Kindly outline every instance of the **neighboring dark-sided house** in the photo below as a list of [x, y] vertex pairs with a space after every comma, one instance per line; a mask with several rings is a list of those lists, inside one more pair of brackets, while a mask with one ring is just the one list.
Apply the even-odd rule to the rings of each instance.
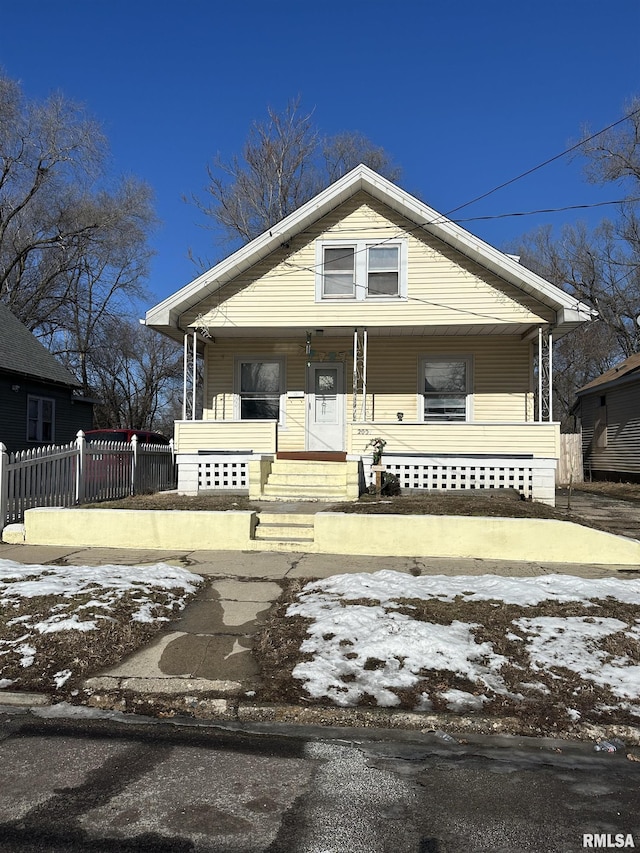
[[4, 305], [0, 303], [0, 438], [9, 452], [53, 444], [64, 444], [73, 440], [79, 430], [91, 430], [93, 423], [93, 402], [77, 395], [81, 386], [63, 366]]
[[584, 467], [587, 475], [596, 479], [640, 481], [640, 353], [631, 356], [577, 391], [577, 401], [574, 408], [582, 426]]

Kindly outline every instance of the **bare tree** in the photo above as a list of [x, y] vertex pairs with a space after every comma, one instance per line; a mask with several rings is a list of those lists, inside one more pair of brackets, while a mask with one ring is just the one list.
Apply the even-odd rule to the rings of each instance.
[[318, 136], [311, 123], [312, 115], [300, 112], [299, 99], [290, 102], [281, 114], [269, 107], [267, 122], [254, 122], [244, 145], [241, 158], [236, 156], [226, 163], [218, 154], [207, 170], [209, 181], [205, 191], [209, 198], [205, 203], [193, 198], [198, 207], [221, 229], [223, 237], [228, 241], [240, 239], [246, 243], [284, 217], [313, 195], [317, 181], [312, 159], [318, 144]]
[[[241, 155], [225, 161], [218, 155], [207, 169], [208, 177], [204, 201], [195, 195], [190, 199], [213, 223], [212, 228], [223, 243], [245, 243], [261, 234], [352, 168], [362, 162], [396, 181], [400, 172], [383, 149], [376, 146], [360, 133], [343, 133], [331, 138], [322, 138], [312, 121], [313, 114], [302, 111], [299, 98], [289, 102], [283, 113], [269, 107], [267, 121], [253, 123]], [[207, 259], [193, 259], [202, 267], [211, 265]]]
[[635, 96], [625, 105], [624, 115], [628, 116], [627, 120], [605, 132], [592, 137], [588, 128], [583, 135], [585, 141], [581, 150], [582, 154], [587, 157], [586, 172], [587, 179], [591, 182], [600, 184], [613, 182], [624, 183], [630, 178], [637, 189], [640, 184], [640, 96]]
[[589, 139], [581, 149], [586, 161], [585, 171], [588, 181], [614, 182], [626, 187], [630, 193], [628, 200], [619, 206], [616, 219], [605, 219], [593, 230], [581, 223], [563, 228], [557, 237], [549, 226], [525, 236], [512, 249], [521, 256], [521, 262], [599, 311], [599, 319], [557, 343], [554, 360], [558, 409], [566, 419], [577, 389], [624, 358], [640, 351], [640, 329], [636, 320], [640, 315], [640, 228], [637, 197], [640, 193], [640, 99], [636, 98], [626, 109], [627, 120], [612, 130]]
[[17, 83], [0, 74], [0, 297], [32, 330], [49, 317], [67, 296], [58, 275], [66, 270], [69, 256], [66, 250], [69, 241], [91, 231], [95, 223], [75, 217], [74, 209], [102, 168], [105, 152], [105, 141], [99, 126], [85, 115], [81, 108], [59, 95], [52, 96], [43, 103], [26, 101]]
[[151, 254], [147, 241], [149, 229], [155, 223], [150, 204], [150, 189], [145, 185], [127, 178], [111, 193], [101, 192], [85, 199], [75, 212], [80, 220], [94, 222], [96, 227], [79, 234], [68, 241], [66, 269], [58, 276], [66, 298], [41, 326], [40, 331], [51, 349], [81, 381], [84, 393], [93, 393], [88, 363], [100, 327], [108, 328], [111, 318], [130, 316], [135, 306], [146, 294], [144, 286]]
[[388, 153], [381, 147], [376, 146], [366, 137], [362, 134], [357, 132], [344, 132], [328, 138], [323, 143], [322, 151], [326, 172], [327, 184], [334, 182], [361, 163], [365, 164], [378, 173], [395, 182], [401, 178], [401, 169], [393, 163]]
[[154, 429], [171, 434], [176, 413], [176, 402], [181, 398], [182, 366], [182, 349], [167, 338], [130, 320], [113, 317], [100, 326], [86, 362], [90, 385], [99, 400], [95, 415], [96, 425], [100, 427], [124, 426], [139, 429]]
[[99, 125], [87, 116], [81, 107], [56, 94], [41, 103], [26, 100], [18, 84], [0, 72], [0, 298], [50, 348], [81, 381], [84, 393], [97, 398], [96, 421], [101, 426], [154, 427], [163, 421], [163, 411], [171, 413], [181, 372], [181, 355], [171, 343], [139, 326], [136, 320], [139, 301], [146, 295], [145, 284], [151, 252], [147, 241], [155, 222], [151, 188], [134, 177], [113, 181], [107, 171], [107, 145]]

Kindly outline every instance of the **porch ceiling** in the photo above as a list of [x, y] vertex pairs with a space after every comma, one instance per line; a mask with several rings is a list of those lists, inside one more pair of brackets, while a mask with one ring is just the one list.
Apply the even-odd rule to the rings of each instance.
[[[386, 326], [382, 327], [366, 326], [369, 337], [425, 337], [458, 336], [525, 336], [537, 327], [530, 324], [480, 324], [474, 325]], [[345, 327], [325, 327], [321, 330], [315, 327], [260, 327], [209, 327], [209, 331], [214, 340], [218, 338], [300, 338], [305, 342], [308, 331], [316, 341], [319, 337], [332, 337], [349, 338], [353, 337], [354, 330], [353, 326]]]

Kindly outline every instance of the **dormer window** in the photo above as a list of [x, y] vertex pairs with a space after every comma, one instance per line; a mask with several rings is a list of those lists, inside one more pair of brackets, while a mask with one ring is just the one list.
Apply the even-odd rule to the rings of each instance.
[[406, 298], [406, 241], [362, 241], [348, 242], [326, 241], [317, 244], [316, 300], [386, 300], [390, 298]]

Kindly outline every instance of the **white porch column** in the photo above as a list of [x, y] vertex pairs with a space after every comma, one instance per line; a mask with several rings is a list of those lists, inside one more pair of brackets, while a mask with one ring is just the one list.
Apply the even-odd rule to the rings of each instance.
[[552, 330], [549, 328], [548, 353], [548, 394], [549, 416], [548, 420], [551, 422], [553, 419], [553, 339]]
[[184, 333], [183, 360], [183, 397], [182, 416], [182, 420], [187, 420], [187, 386], [188, 364], [188, 333]]
[[[354, 331], [353, 354], [353, 382], [352, 389], [353, 393], [352, 402], [352, 411], [353, 421], [361, 420], [365, 421], [367, 416], [366, 407], [367, 365], [368, 329], [355, 328]], [[359, 405], [359, 396], [361, 397], [360, 406]]]
[[365, 327], [363, 331], [363, 363], [362, 400], [361, 421], [367, 421], [367, 366], [368, 344], [368, 331]]
[[537, 421], [542, 422], [542, 329], [540, 326], [538, 329], [538, 387], [537, 410]]
[[196, 420], [196, 401], [197, 379], [197, 330], [194, 328], [193, 335], [193, 348], [192, 371], [192, 420]]
[[539, 327], [538, 332], [538, 391], [537, 422], [553, 421], [553, 404], [552, 400], [553, 388], [553, 337], [550, 327]]

